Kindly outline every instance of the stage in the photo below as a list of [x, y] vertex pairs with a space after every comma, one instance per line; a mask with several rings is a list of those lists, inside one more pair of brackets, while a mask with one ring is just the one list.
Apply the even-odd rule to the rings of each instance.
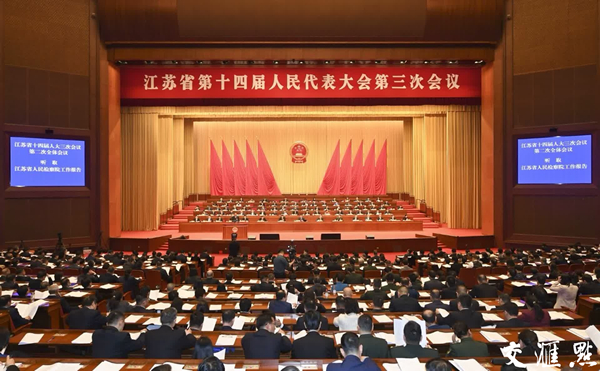
[[[252, 241], [240, 240], [241, 253], [273, 253], [284, 247], [285, 249], [293, 240], [299, 252], [305, 248], [311, 253], [338, 252], [354, 252], [373, 251], [377, 248], [379, 252], [402, 252], [408, 250], [430, 250], [439, 247], [451, 249], [458, 248], [482, 249], [495, 246], [494, 237], [485, 235], [479, 229], [452, 229], [441, 227], [418, 232], [400, 231], [387, 232], [383, 231], [341, 232], [341, 240], [321, 240], [321, 233], [336, 233], [332, 231], [321, 231], [314, 233], [279, 231], [280, 241], [260, 240]], [[110, 244], [112, 250], [127, 251], [134, 249], [141, 251], [149, 251], [171, 249], [177, 251], [192, 252], [208, 250], [212, 254], [226, 253], [229, 241], [222, 239], [222, 232], [206, 233], [184, 233], [161, 231], [131, 231], [122, 233], [120, 238], [111, 238]], [[313, 236], [314, 240], [306, 240], [307, 235]], [[375, 238], [366, 240], [366, 235], [371, 235]], [[183, 234], [187, 239], [180, 239]]]

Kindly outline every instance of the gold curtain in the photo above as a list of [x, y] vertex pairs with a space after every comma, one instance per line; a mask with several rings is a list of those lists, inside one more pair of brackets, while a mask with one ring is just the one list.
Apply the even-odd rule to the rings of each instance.
[[[207, 139], [208, 135], [208, 125], [204, 125], [200, 122], [194, 122], [193, 130], [194, 153], [195, 162], [194, 167], [194, 194], [209, 194], [210, 192], [209, 172], [210, 164], [210, 147]], [[244, 147], [240, 147], [240, 149], [245, 156], [245, 144], [238, 144]]]
[[184, 177], [184, 120], [180, 117], [175, 117], [173, 120], [173, 193], [173, 201], [181, 201], [184, 197], [184, 189], [183, 185]]
[[411, 195], [414, 195], [414, 188], [413, 165], [413, 127], [412, 118], [404, 120], [402, 127], [402, 135], [403, 143], [402, 152], [403, 174], [403, 182], [402, 191]]
[[428, 206], [440, 212], [441, 221], [445, 223], [446, 215], [446, 171], [447, 167], [446, 156], [446, 115], [425, 115], [423, 127], [423, 141], [422, 146], [423, 150], [424, 174], [424, 198]]
[[168, 209], [172, 208], [173, 202], [173, 184], [174, 176], [173, 165], [174, 161], [173, 144], [173, 130], [174, 128], [172, 116], [159, 116], [158, 127], [159, 136], [157, 142], [158, 166], [157, 171], [157, 205], [159, 213], [164, 213]]
[[481, 222], [481, 115], [477, 112], [448, 112], [448, 135], [447, 139], [448, 147], [448, 183], [447, 222], [449, 228], [481, 228]]
[[417, 207], [421, 204], [420, 200], [425, 199], [425, 159], [423, 146], [424, 118], [422, 117], [413, 117], [412, 129], [413, 167], [413, 193]]
[[122, 142], [122, 226], [123, 230], [152, 230], [157, 229], [159, 221], [159, 214], [157, 204], [158, 196], [157, 192], [158, 154], [159, 119], [157, 114], [122, 114], [121, 130]]
[[186, 197], [193, 193], [194, 189], [194, 176], [195, 168], [194, 147], [193, 122], [189, 121], [184, 121], [183, 129], [184, 139], [183, 137], [184, 147], [184, 163], [183, 186], [183, 196]]

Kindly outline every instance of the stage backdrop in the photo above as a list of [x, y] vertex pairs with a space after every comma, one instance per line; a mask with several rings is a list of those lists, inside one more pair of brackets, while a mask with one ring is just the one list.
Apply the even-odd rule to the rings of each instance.
[[[246, 141], [258, 162], [258, 146], [259, 140], [276, 182], [282, 194], [316, 194], [320, 186], [337, 143], [339, 142], [343, 152], [352, 140], [352, 160], [356, 157], [361, 141], [365, 141], [360, 150], [365, 160], [373, 142], [375, 146], [375, 153], [378, 154], [387, 139], [388, 169], [396, 169], [401, 167], [402, 155], [400, 151], [402, 119], [386, 120], [350, 119], [342, 120], [312, 120], [240, 121], [194, 121], [194, 130], [200, 131], [197, 144], [205, 155], [206, 164], [210, 163], [210, 142], [212, 141], [222, 163], [224, 159], [222, 142], [224, 144], [230, 157], [234, 159], [234, 141], [238, 145], [244, 164], [246, 160]], [[308, 151], [305, 163], [293, 163], [290, 152], [291, 146], [298, 141], [304, 143]], [[387, 192], [400, 192], [402, 183], [402, 171], [388, 171]], [[203, 179], [210, 184], [209, 178]], [[206, 189], [206, 184], [200, 185]], [[223, 163], [222, 168], [228, 167]]]
[[[214, 143], [215, 151], [222, 163], [223, 143], [230, 154], [227, 166], [235, 166], [236, 158], [247, 163], [246, 140], [258, 164], [258, 140], [281, 193], [310, 194], [317, 193], [338, 142], [340, 146], [340, 170], [348, 171], [348, 161], [368, 157], [373, 143], [376, 158], [387, 140], [387, 192], [407, 192], [439, 212], [442, 220], [451, 228], [480, 228], [480, 202], [481, 150], [479, 106], [424, 106], [318, 106], [162, 107], [122, 107], [122, 148], [123, 230], [149, 230], [158, 228], [159, 216], [175, 202], [191, 194], [210, 194], [210, 142]], [[309, 149], [305, 164], [292, 163], [290, 148], [295, 141], [303, 141]], [[340, 174], [340, 183], [349, 178]], [[351, 140], [351, 153], [345, 152]], [[235, 150], [234, 141], [238, 143], [239, 151]], [[362, 152], [358, 151], [363, 140]]]

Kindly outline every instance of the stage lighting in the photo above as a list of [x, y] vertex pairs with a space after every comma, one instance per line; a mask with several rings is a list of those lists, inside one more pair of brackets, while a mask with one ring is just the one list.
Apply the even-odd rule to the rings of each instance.
[[279, 61], [275, 61], [277, 60], [273, 61], [274, 66], [275, 65], [279, 64]]

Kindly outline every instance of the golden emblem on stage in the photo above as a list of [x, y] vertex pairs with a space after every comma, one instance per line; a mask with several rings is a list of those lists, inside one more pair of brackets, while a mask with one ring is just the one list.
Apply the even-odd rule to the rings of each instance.
[[305, 143], [301, 142], [302, 141], [298, 141], [293, 143], [290, 149], [290, 153], [292, 160], [293, 163], [305, 163], [308, 155], [308, 148]]

